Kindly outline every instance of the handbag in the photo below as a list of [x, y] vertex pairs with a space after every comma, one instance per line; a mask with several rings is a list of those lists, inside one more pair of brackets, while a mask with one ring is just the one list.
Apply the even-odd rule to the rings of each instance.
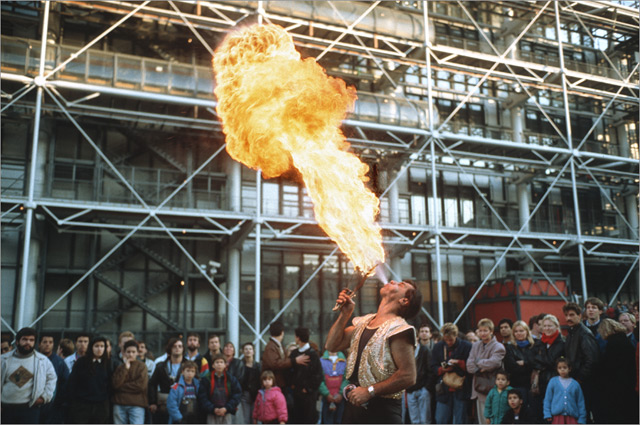
[[[443, 376], [442, 382], [450, 388], [455, 390], [459, 390], [464, 384], [465, 376], [461, 376], [454, 372], [446, 372]], [[443, 347], [444, 353], [444, 357], [446, 360], [446, 347], [447, 346]]]
[[492, 372], [478, 372], [475, 374], [474, 387], [475, 391], [482, 394], [488, 394], [495, 384], [495, 379]]
[[540, 393], [539, 382], [539, 378], [540, 372], [541, 371], [533, 369], [531, 373], [531, 386], [530, 391], [532, 395], [539, 395]]

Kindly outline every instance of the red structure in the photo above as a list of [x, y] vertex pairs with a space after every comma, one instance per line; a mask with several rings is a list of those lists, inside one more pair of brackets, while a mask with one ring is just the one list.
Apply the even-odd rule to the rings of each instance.
[[[507, 277], [488, 282], [480, 291], [472, 304], [471, 311], [471, 321], [474, 326], [482, 318], [490, 318], [497, 325], [502, 318], [508, 318], [512, 320], [523, 320], [528, 323], [529, 318], [542, 312], [555, 315], [563, 323], [562, 307], [566, 302], [560, 294], [569, 300], [569, 278], [556, 275], [548, 275], [553, 281], [552, 285], [544, 276], [528, 273], [516, 273]], [[469, 287], [469, 298], [477, 291], [477, 285]]]

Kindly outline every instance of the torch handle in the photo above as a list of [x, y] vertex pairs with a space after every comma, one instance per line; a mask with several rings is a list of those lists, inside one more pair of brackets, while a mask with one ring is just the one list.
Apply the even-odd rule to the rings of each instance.
[[[336, 311], [342, 308], [343, 304], [343, 303], [336, 302], [336, 303], [332, 311]], [[348, 289], [346, 289], [348, 296], [353, 299], [356, 295], [355, 291], [352, 291]]]

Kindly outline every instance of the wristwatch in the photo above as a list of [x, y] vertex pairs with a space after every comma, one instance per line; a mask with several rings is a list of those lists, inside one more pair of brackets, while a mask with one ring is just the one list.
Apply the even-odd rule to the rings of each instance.
[[373, 385], [372, 385], [367, 388], [367, 389], [369, 393], [371, 396], [372, 397], [376, 396], [375, 395], [375, 393]]

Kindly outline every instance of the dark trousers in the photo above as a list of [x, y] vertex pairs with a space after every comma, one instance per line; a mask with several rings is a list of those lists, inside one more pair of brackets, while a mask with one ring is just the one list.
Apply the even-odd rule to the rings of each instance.
[[290, 423], [307, 424], [316, 424], [318, 420], [318, 412], [316, 406], [317, 392], [305, 393], [294, 391], [293, 394], [293, 408], [290, 415], [289, 420]]
[[342, 419], [342, 424], [360, 424], [364, 423], [375, 424], [402, 424], [402, 400], [391, 399], [379, 397], [374, 397], [367, 403], [367, 407], [356, 406], [346, 401], [345, 408]]
[[63, 407], [55, 402], [48, 403], [41, 406], [40, 413], [40, 424], [60, 424], [64, 423]]
[[2, 403], [1, 408], [1, 422], [4, 424], [38, 424], [40, 417], [40, 406], [34, 407], [28, 407], [28, 404], [15, 405]]
[[109, 399], [101, 402], [73, 401], [70, 406], [68, 417], [71, 423], [78, 424], [102, 424], [109, 423], [110, 407]]

